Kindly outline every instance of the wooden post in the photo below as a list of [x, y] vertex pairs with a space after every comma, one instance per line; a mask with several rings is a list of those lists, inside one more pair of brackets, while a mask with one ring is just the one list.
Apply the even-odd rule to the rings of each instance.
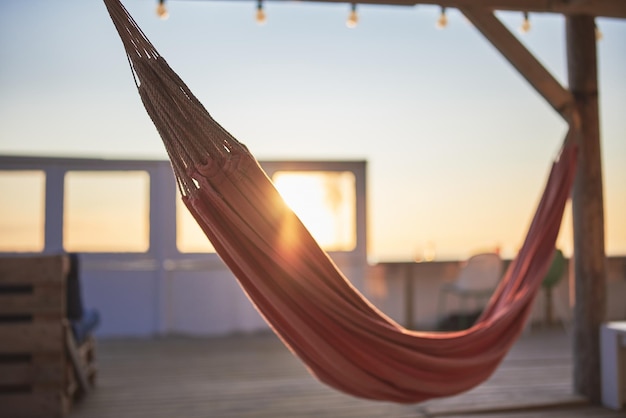
[[601, 403], [601, 386], [599, 336], [600, 326], [605, 317], [606, 303], [606, 261], [604, 241], [603, 190], [599, 124], [597, 69], [595, 27], [593, 16], [583, 15], [566, 16], [568, 72], [569, 83], [575, 102], [575, 108], [580, 117], [579, 148], [579, 165], [573, 189], [572, 206], [573, 213], [575, 296], [574, 319], [574, 389], [595, 404]]

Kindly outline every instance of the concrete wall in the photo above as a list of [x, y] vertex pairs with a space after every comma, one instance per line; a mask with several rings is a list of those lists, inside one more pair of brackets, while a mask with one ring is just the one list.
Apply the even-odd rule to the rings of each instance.
[[[85, 306], [100, 311], [101, 323], [96, 334], [100, 337], [117, 337], [121, 336], [148, 337], [154, 335], [180, 334], [201, 336], [264, 331], [270, 328], [251, 303], [231, 272], [216, 255], [208, 255], [191, 262], [187, 260], [183, 263], [166, 263], [164, 267], [153, 261], [147, 260], [141, 262], [119, 259], [115, 261], [108, 257], [105, 262], [99, 261], [97, 256], [82, 255], [81, 278]], [[355, 263], [353, 258], [338, 256], [335, 261], [338, 267], [357, 285], [365, 275], [365, 265], [363, 261]]]

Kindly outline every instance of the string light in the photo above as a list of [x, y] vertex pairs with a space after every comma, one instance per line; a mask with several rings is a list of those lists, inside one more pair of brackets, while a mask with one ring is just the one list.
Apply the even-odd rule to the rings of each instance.
[[354, 28], [357, 26], [358, 22], [358, 15], [356, 9], [356, 4], [352, 2], [351, 6], [351, 10], [349, 14], [348, 18], [346, 22], [346, 26], [349, 28]]
[[165, 5], [165, 0], [159, 0], [159, 3], [156, 9], [156, 13], [158, 17], [162, 20], [165, 20], [169, 18], [169, 13]]
[[256, 17], [256, 22], [260, 25], [261, 25], [265, 24], [267, 20], [265, 12], [263, 8], [263, 2], [262, 0], [258, 0], [257, 6]]
[[603, 34], [596, 24], [594, 22], [595, 37], [597, 42], [603, 39]]
[[442, 6], [441, 8], [441, 12], [438, 19], [436, 23], [436, 28], [439, 29], [444, 29], [448, 24], [448, 20], [446, 14], [446, 8]]
[[520, 27], [520, 31], [523, 35], [524, 34], [529, 32], [531, 28], [531, 24], [529, 19], [529, 15], [528, 12], [524, 12], [524, 18], [522, 23]]

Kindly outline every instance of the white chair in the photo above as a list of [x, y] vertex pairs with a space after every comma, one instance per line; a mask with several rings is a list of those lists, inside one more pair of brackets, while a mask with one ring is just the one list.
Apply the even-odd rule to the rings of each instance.
[[460, 299], [459, 328], [465, 328], [472, 324], [467, 324], [467, 299], [474, 299], [476, 311], [482, 310], [482, 306], [478, 304], [481, 300], [485, 301], [489, 299], [502, 276], [503, 264], [501, 257], [496, 253], [482, 253], [470, 257], [462, 268], [457, 278], [452, 282], [447, 283], [442, 286], [439, 295], [439, 318], [444, 320], [446, 302], [448, 294], [454, 294]]

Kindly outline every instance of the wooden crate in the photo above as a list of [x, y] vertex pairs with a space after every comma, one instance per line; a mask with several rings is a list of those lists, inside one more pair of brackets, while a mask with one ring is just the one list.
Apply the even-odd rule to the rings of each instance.
[[95, 344], [92, 338], [84, 342], [80, 347], [76, 347], [66, 316], [66, 258], [62, 256], [0, 258], [0, 417], [63, 417], [68, 413], [73, 401], [95, 382]]

